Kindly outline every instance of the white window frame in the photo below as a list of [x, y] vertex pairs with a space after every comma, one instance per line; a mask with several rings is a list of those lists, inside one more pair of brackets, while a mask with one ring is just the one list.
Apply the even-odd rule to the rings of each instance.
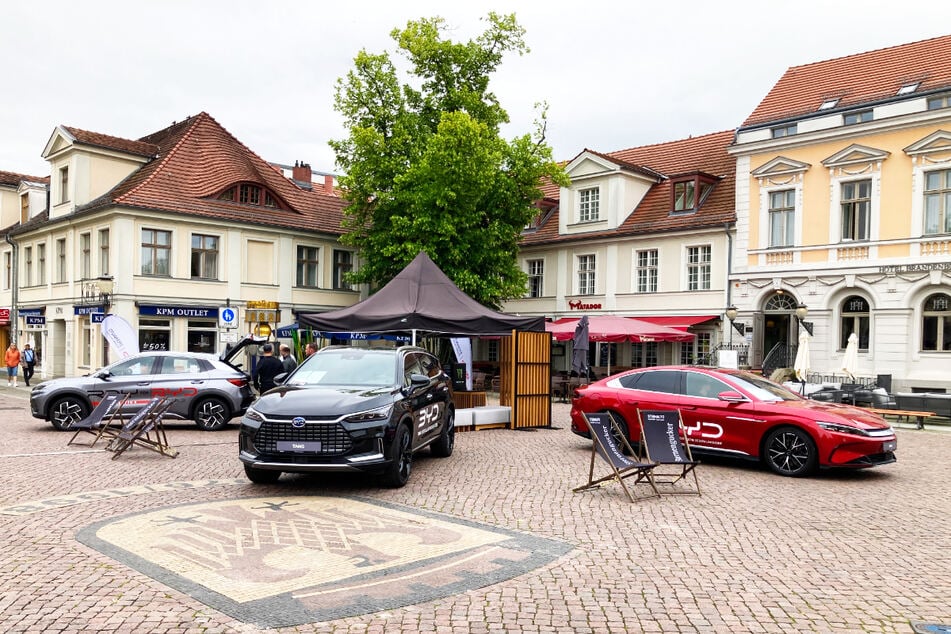
[[595, 222], [600, 220], [600, 187], [592, 187], [578, 190], [578, 223]]
[[[657, 293], [659, 288], [659, 249], [637, 249], [634, 253], [634, 275], [632, 276], [633, 286], [632, 292], [643, 294]], [[646, 256], [647, 262], [642, 264], [641, 259], [642, 255]]]
[[[712, 289], [712, 254], [713, 250], [711, 244], [702, 244], [698, 245], [687, 245], [684, 252], [685, 262], [685, 278], [684, 289], [691, 291], [704, 291]], [[696, 274], [696, 286], [692, 286], [694, 274]], [[693, 258], [695, 253], [697, 257]]]
[[577, 268], [577, 284], [576, 295], [596, 295], [597, 279], [596, 273], [597, 267], [597, 258], [596, 254], [591, 253], [576, 256]]
[[543, 258], [526, 259], [526, 266], [528, 279], [527, 298], [539, 298], [544, 296], [544, 275], [545, 263]]
[[56, 245], [56, 270], [55, 283], [66, 283], [67, 281], [68, 270], [67, 259], [67, 242], [66, 238], [58, 238], [55, 243]]
[[[951, 168], [945, 165], [940, 168], [922, 171], [921, 180], [921, 193], [919, 197], [921, 208], [921, 213], [919, 225], [922, 236], [927, 236], [925, 237], [948, 235], [951, 231], [939, 231], [932, 233], [925, 233], [926, 206], [924, 201], [927, 193], [927, 176], [936, 172], [945, 172], [945, 187], [938, 191], [947, 192], [951, 192]], [[951, 222], [951, 202], [946, 192], [944, 210], [941, 218], [943, 226], [947, 227]]]
[[[763, 249], [775, 249], [779, 250], [790, 249], [802, 244], [802, 179], [800, 174], [793, 181], [777, 185], [760, 186], [759, 222], [760, 229], [759, 236], [759, 246]], [[795, 202], [794, 211], [794, 233], [792, 245], [784, 246], [771, 246], [770, 204], [770, 194], [791, 189], [795, 191], [794, 198]]]

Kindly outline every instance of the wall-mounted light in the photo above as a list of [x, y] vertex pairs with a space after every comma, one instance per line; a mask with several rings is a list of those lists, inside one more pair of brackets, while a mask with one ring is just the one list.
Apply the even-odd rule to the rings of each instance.
[[725, 310], [725, 314], [731, 323], [732, 327], [740, 334], [745, 336], [745, 323], [735, 321], [738, 314], [738, 309], [732, 305]]
[[256, 326], [255, 331], [255, 335], [260, 337], [269, 338], [271, 334], [272, 330], [269, 324], [262, 322]]
[[99, 299], [102, 304], [106, 306], [110, 306], [112, 302], [112, 298], [114, 293], [114, 279], [110, 276], [99, 276], [94, 283], [99, 295]]
[[808, 307], [804, 304], [801, 303], [796, 306], [795, 312], [799, 325], [803, 327], [810, 336], [813, 336], [813, 322], [805, 321], [805, 318], [808, 314]]

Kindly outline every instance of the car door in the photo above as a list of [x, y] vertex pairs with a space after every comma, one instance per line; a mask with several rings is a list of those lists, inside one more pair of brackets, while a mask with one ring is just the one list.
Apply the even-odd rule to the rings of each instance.
[[695, 447], [721, 451], [725, 450], [734, 451], [736, 446], [737, 421], [735, 417], [737, 410], [730, 402], [719, 400], [718, 395], [723, 392], [735, 391], [734, 387], [712, 375], [697, 371], [685, 370], [684, 375], [684, 395], [681, 405], [681, 417], [691, 445]]
[[205, 385], [208, 366], [200, 359], [188, 356], [164, 355], [159, 358], [159, 363], [151, 382], [150, 393], [151, 397], [163, 397], [173, 401], [168, 411], [177, 417], [187, 418], [190, 405]]
[[647, 370], [642, 372], [632, 373], [620, 379], [621, 386], [625, 388], [621, 402], [616, 405], [628, 423], [629, 437], [634, 442], [639, 442], [640, 432], [638, 418], [638, 410], [653, 409], [668, 410], [680, 407], [682, 374], [675, 370]]
[[413, 448], [418, 447], [438, 433], [440, 421], [444, 411], [445, 404], [440, 402], [432, 388], [433, 380], [431, 379], [424, 385], [412, 385], [411, 375], [429, 376], [422, 362], [422, 356], [416, 352], [408, 352], [404, 358], [404, 383], [406, 387], [407, 399], [413, 420]]
[[149, 389], [153, 375], [156, 358], [151, 355], [140, 355], [117, 363], [109, 367], [108, 374], [104, 378], [102, 390], [117, 393], [127, 397], [122, 410], [125, 415], [138, 411], [150, 398]]

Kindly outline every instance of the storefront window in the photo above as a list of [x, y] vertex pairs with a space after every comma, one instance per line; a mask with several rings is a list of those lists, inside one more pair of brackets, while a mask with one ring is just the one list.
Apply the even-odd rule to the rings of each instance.
[[139, 345], [141, 351], [170, 350], [171, 329], [169, 320], [155, 319], [139, 319]]
[[187, 351], [192, 352], [211, 353], [215, 353], [215, 341], [217, 333], [217, 325], [215, 321], [211, 320], [188, 320], [187, 347]]

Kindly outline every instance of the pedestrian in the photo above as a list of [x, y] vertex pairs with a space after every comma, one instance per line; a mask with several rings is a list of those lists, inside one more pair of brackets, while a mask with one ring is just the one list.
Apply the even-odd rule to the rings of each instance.
[[260, 394], [264, 393], [275, 386], [274, 377], [284, 372], [283, 365], [280, 360], [273, 356], [273, 344], [267, 343], [261, 346], [262, 356], [258, 361], [253, 373], [253, 381]]
[[17, 387], [17, 379], [18, 369], [21, 362], [21, 354], [15, 343], [10, 343], [5, 355], [5, 360], [7, 368], [8, 382], [8, 387]]
[[308, 357], [312, 355], [317, 352], [317, 344], [314, 342], [308, 342], [305, 347], [305, 357]]
[[30, 386], [30, 380], [33, 376], [35, 371], [36, 357], [35, 352], [29, 343], [24, 345], [22, 353], [23, 375], [26, 386]]
[[286, 373], [293, 371], [298, 365], [296, 360], [291, 353], [291, 348], [287, 345], [281, 345], [280, 348], [281, 362]]

